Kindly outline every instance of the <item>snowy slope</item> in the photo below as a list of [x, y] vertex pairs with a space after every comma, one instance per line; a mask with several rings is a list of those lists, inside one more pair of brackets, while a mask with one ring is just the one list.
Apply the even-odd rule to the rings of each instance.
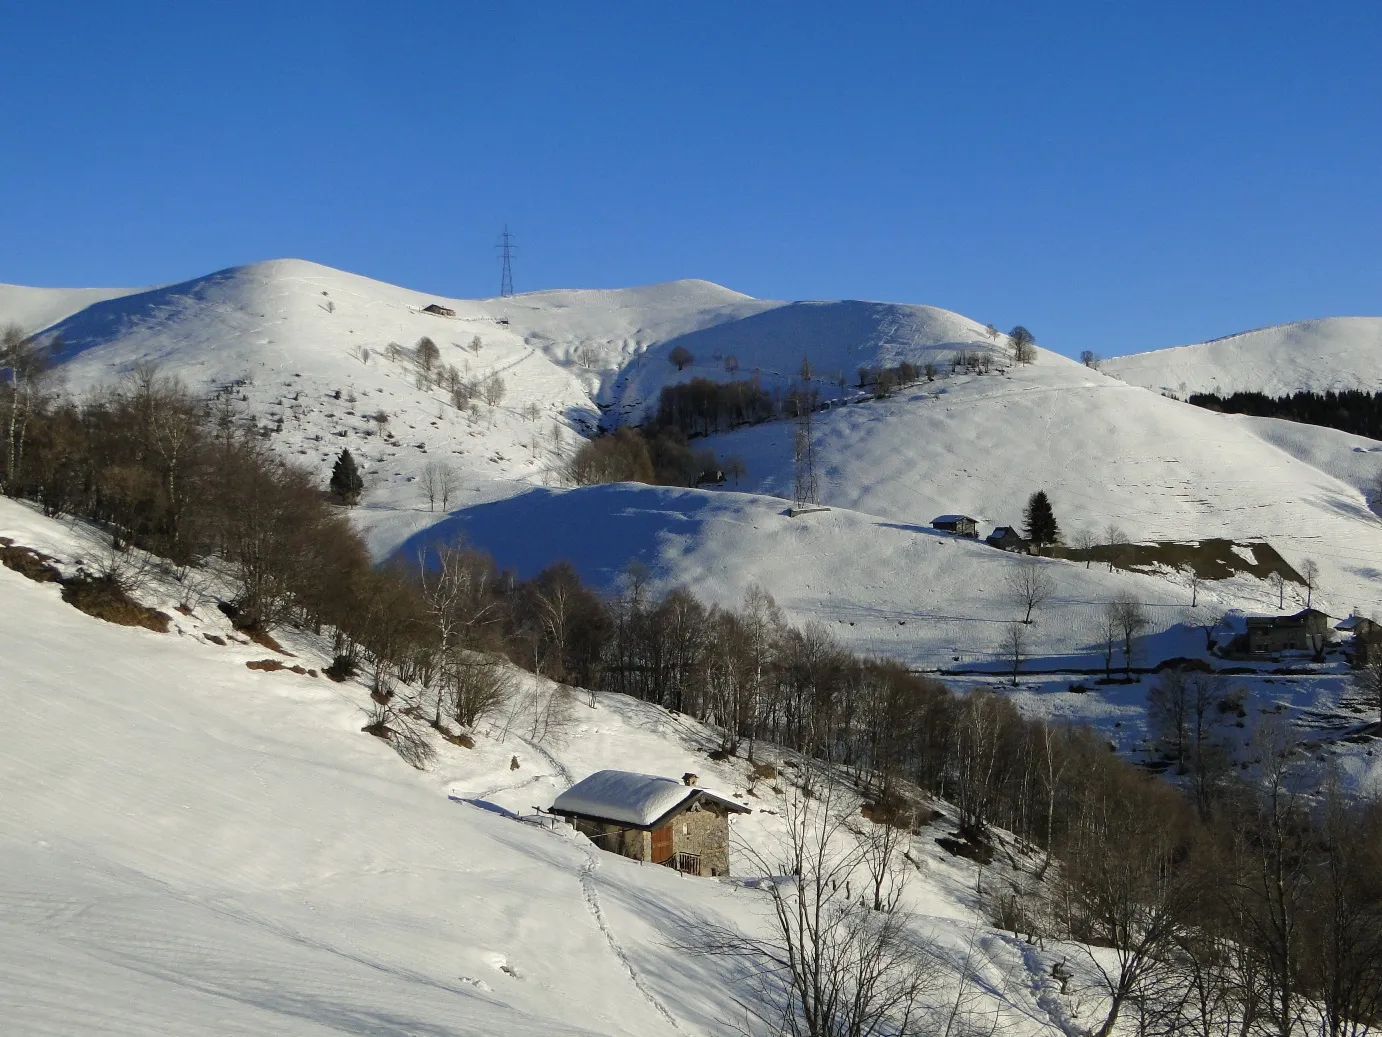
[[[845, 300], [778, 304], [759, 313], [680, 335], [640, 355], [616, 384], [616, 417], [639, 422], [647, 406], [655, 407], [662, 386], [697, 377], [720, 381], [754, 378], [769, 389], [783, 389], [798, 382], [804, 359], [813, 370], [813, 387], [824, 400], [852, 394], [859, 367], [894, 366], [905, 360], [918, 365], [947, 363], [957, 349], [1001, 355], [997, 344], [976, 321], [936, 307]], [[680, 372], [668, 359], [671, 352], [680, 346], [695, 358]], [[725, 369], [730, 357], [739, 362], [735, 371]]]
[[44, 288], [5, 284], [0, 284], [0, 327], [15, 323], [27, 333], [34, 333], [55, 324], [97, 302], [138, 293], [144, 289], [98, 288]]
[[[1382, 470], [1382, 445], [1332, 432], [1215, 414], [1138, 389], [1044, 351], [1036, 364], [1001, 375], [945, 377], [887, 400], [851, 405], [817, 415], [816, 447], [822, 501], [835, 511], [791, 518], [784, 499], [792, 493], [792, 424], [779, 421], [709, 438], [707, 446], [745, 458], [749, 474], [740, 486], [717, 491], [618, 486], [566, 491], [543, 489], [465, 509], [402, 546], [406, 558], [432, 539], [463, 535], [527, 577], [559, 558], [568, 560], [599, 586], [614, 587], [626, 562], [638, 557], [665, 588], [682, 583], [709, 600], [733, 605], [752, 581], [763, 584], [797, 621], [821, 619], [857, 650], [897, 655], [922, 666], [942, 666], [992, 657], [1004, 623], [1019, 614], [1006, 584], [1018, 557], [930, 530], [935, 515], [959, 511], [979, 518], [983, 528], [1021, 522], [1023, 504], [1034, 489], [1045, 488], [1068, 535], [1117, 523], [1132, 540], [1265, 540], [1296, 564], [1314, 557], [1323, 573], [1316, 603], [1341, 614], [1382, 609], [1382, 523], [1369, 508], [1367, 472]], [[1053, 561], [1045, 564], [1057, 588], [1029, 634], [1039, 656], [1091, 658], [1102, 604], [1127, 593], [1150, 607], [1158, 630], [1186, 621], [1192, 595], [1183, 574], [1136, 575]], [[1202, 590], [1201, 605], [1275, 612], [1278, 597], [1256, 578], [1240, 577]], [[1164, 656], [1202, 652], [1194, 634], [1165, 642]]]
[[[618, 695], [579, 705], [562, 737], [539, 746], [495, 727], [470, 750], [445, 746], [431, 771], [413, 772], [380, 741], [363, 733], [365, 689], [289, 672], [251, 672], [243, 663], [266, 654], [258, 645], [214, 645], [202, 635], [230, 633], [210, 602], [181, 617], [168, 635], [111, 626], [69, 609], [51, 584], [40, 586], [0, 566], [0, 647], [10, 716], [0, 735], [0, 1008], [6, 1034], [327, 1035], [719, 1034], [750, 994], [738, 962], [688, 953], [684, 945], [707, 922], [757, 932], [767, 903], [748, 883], [686, 878], [597, 851], [570, 831], [516, 823], [497, 808], [525, 812], [608, 762], [662, 775], [691, 770], [756, 810], [734, 823], [746, 841], [764, 848], [781, 834], [773, 791], [761, 784], [751, 792], [744, 761], [711, 762], [704, 754], [715, 738], [696, 724]], [[915, 840], [909, 898], [915, 925], [953, 970], [973, 936], [975, 1010], [1015, 1035], [1059, 1033], [1077, 1010], [1092, 1018], [1099, 1001], [1083, 975], [1064, 998], [1048, 975], [1052, 961], [1072, 950], [1052, 945], [1041, 954], [983, 923], [976, 912], [972, 866], [944, 855], [927, 833]], [[91, 546], [82, 533], [0, 500], [0, 534], [54, 553], [65, 563]], [[298, 661], [317, 666], [328, 644], [283, 631]]]
[[1257, 391], [1274, 397], [1302, 390], [1357, 389], [1370, 392], [1382, 391], [1382, 317], [1346, 317], [1283, 324], [1200, 343], [1107, 359], [1102, 366], [1104, 372], [1132, 384], [1183, 396], [1201, 391], [1224, 395], [1240, 391]]
[[[1382, 526], [1369, 506], [1373, 447], [1360, 442], [1200, 411], [1041, 350], [1034, 366], [1009, 368], [1004, 343], [969, 318], [931, 307], [853, 301], [786, 303], [755, 300], [704, 281], [684, 281], [617, 291], [549, 291], [487, 301], [445, 300], [298, 260], [280, 259], [94, 305], [58, 325], [68, 345], [61, 372], [78, 392], [149, 360], [201, 392], [225, 386], [281, 452], [325, 476], [343, 445], [363, 463], [367, 494], [353, 514], [377, 558], [415, 550], [443, 515], [429, 510], [416, 482], [424, 463], [443, 459], [457, 468], [463, 484], [436, 536], [462, 529], [525, 574], [563, 557], [607, 587], [635, 554], [651, 560], [663, 586], [687, 583], [711, 600], [733, 603], [752, 579], [764, 582], [798, 620], [816, 617], [836, 624], [859, 644], [933, 666], [991, 653], [996, 629], [1012, 612], [1004, 585], [1015, 560], [978, 545], [939, 541], [924, 529], [937, 513], [968, 512], [988, 526], [1018, 523], [1028, 494], [1046, 488], [1067, 533], [1117, 524], [1133, 538], [1268, 540], [1293, 563], [1312, 556], [1323, 568], [1322, 601], [1337, 612], [1382, 607], [1378, 581]], [[533, 490], [561, 485], [561, 463], [597, 424], [640, 419], [665, 384], [697, 377], [730, 379], [729, 356], [738, 359], [738, 374], [780, 391], [798, 378], [803, 357], [813, 369], [813, 387], [835, 408], [818, 416], [816, 448], [823, 502], [848, 512], [782, 526], [783, 497], [792, 493], [791, 428], [777, 422], [714, 437], [705, 444], [748, 463], [740, 495], [623, 488], [568, 494]], [[1114, 574], [1103, 583], [1061, 565], [1062, 585], [1038, 641], [1046, 654], [1067, 656], [1087, 651], [1097, 610], [1114, 595], [1133, 592], [1167, 618], [1189, 597], [1183, 580]], [[508, 390], [500, 404], [457, 410], [444, 390], [422, 383], [407, 352], [389, 358], [390, 341], [409, 347], [424, 334], [466, 380], [502, 375]], [[886, 401], [856, 402], [856, 368], [904, 361], [938, 365], [941, 374]], [[1259, 612], [1277, 603], [1255, 580], [1210, 590], [1228, 606]], [[951, 375], [948, 360], [959, 349], [987, 352], [996, 363], [989, 375]], [[915, 579], [919, 557], [951, 550], [970, 561]], [[679, 345], [696, 358], [680, 373], [667, 357]], [[1254, 334], [1280, 352], [1289, 328]], [[1344, 320], [1332, 340], [1316, 335], [1315, 351], [1347, 338]], [[433, 301], [456, 311], [450, 319], [420, 312]]]
[[[553, 561], [569, 560], [591, 584], [616, 592], [625, 566], [635, 558], [646, 566], [656, 591], [684, 585], [705, 601], [737, 607], [751, 583], [768, 588], [794, 622], [819, 621], [856, 652], [895, 657], [923, 667], [988, 664], [1000, 657], [998, 644], [1007, 621], [1023, 616], [1006, 587], [1019, 558], [973, 541], [936, 533], [920, 523], [878, 517], [843, 508], [792, 518], [780, 497], [619, 484], [570, 490], [538, 488], [510, 498], [462, 509], [409, 539], [397, 553], [412, 560], [422, 545], [459, 536], [492, 552], [501, 564], [528, 578]], [[1179, 580], [1044, 560], [1056, 590], [1029, 630], [1032, 650], [1048, 665], [1098, 666], [1093, 645], [1102, 604], [1126, 593], [1147, 604], [1155, 633], [1169, 632], [1156, 649], [1165, 655], [1197, 655], [1203, 648], [1203, 636], [1183, 627], [1191, 594]], [[1245, 576], [1200, 594], [1203, 605], [1273, 607], [1276, 601], [1257, 580]]]

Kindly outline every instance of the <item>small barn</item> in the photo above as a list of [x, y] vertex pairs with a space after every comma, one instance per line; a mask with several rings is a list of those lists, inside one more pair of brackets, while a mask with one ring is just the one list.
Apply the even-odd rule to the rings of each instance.
[[565, 818], [602, 849], [641, 861], [664, 865], [689, 874], [720, 877], [729, 873], [728, 847], [731, 815], [751, 813], [749, 809], [724, 796], [696, 785], [696, 775], [686, 774], [681, 782], [670, 778], [618, 770], [600, 770], [577, 783], [557, 797], [550, 812]]
[[985, 543], [1001, 550], [1019, 552], [1029, 552], [1029, 542], [1018, 533], [1012, 526], [998, 526], [985, 539]]
[[455, 317], [455, 310], [433, 303], [423, 308], [422, 312], [440, 316]]
[[934, 518], [931, 526], [935, 529], [961, 536], [977, 538], [977, 522], [974, 518], [963, 515], [942, 515]]
[[1329, 636], [1329, 616], [1311, 607], [1289, 616], [1256, 616], [1246, 618], [1246, 649], [1249, 654], [1270, 654], [1283, 651], [1320, 651]]

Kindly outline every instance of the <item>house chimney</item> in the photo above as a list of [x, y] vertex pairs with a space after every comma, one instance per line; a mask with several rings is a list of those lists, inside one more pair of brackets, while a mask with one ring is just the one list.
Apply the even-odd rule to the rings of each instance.
[[685, 785], [690, 786], [696, 786], [698, 781], [698, 775], [689, 772], [684, 774], [682, 780]]

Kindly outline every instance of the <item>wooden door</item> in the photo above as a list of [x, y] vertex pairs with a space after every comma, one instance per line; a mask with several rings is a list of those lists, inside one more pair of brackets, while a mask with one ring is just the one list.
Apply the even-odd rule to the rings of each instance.
[[673, 857], [673, 832], [671, 824], [667, 824], [652, 831], [652, 840], [651, 862], [659, 864], [665, 863]]

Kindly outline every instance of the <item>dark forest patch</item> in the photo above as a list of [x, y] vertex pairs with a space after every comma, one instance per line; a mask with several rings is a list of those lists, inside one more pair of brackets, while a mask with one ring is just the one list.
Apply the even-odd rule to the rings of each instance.
[[1224, 398], [1210, 392], [1193, 394], [1187, 399], [1190, 404], [1218, 412], [1277, 418], [1330, 428], [1382, 441], [1382, 392], [1371, 393], [1355, 390], [1318, 392], [1300, 391], [1288, 396], [1270, 397], [1258, 392], [1239, 392]]

